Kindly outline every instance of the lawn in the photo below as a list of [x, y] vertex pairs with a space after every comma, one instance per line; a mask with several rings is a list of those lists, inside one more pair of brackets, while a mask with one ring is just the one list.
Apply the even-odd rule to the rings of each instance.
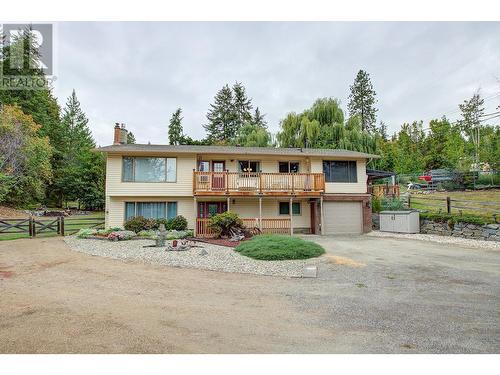
[[322, 255], [325, 251], [323, 247], [314, 242], [308, 241], [296, 237], [277, 235], [260, 235], [252, 238], [251, 240], [243, 242], [234, 249], [241, 254], [251, 258], [261, 260], [278, 260], [301, 259], [306, 259], [316, 257]]
[[[65, 217], [65, 231], [66, 235], [75, 233], [77, 231], [82, 228], [87, 228], [92, 225], [97, 223], [100, 220], [104, 220], [104, 212], [99, 211], [97, 212], [92, 212], [87, 215], [83, 215], [71, 216]], [[28, 233], [10, 233], [0, 233], [0, 241], [17, 239], [24, 238], [29, 238]], [[57, 232], [52, 231], [47, 232], [37, 233], [37, 237], [50, 237], [57, 236]], [[55, 217], [36, 217], [37, 220], [45, 222], [56, 219]], [[87, 220], [89, 219], [96, 219], [94, 220]]]
[[412, 193], [411, 198], [411, 208], [446, 213], [446, 197], [450, 197], [451, 201], [451, 213], [456, 214], [470, 215], [482, 217], [491, 220], [495, 212], [500, 218], [500, 190], [497, 189], [493, 190], [460, 191], [444, 192], [437, 192], [430, 194], [418, 194]]

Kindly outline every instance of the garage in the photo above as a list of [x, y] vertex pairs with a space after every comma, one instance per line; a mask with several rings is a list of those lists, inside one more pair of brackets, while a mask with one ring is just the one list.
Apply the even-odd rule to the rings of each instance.
[[324, 234], [359, 234], [363, 232], [362, 203], [358, 201], [354, 202], [350, 201], [332, 201], [324, 203], [324, 219], [325, 223]]

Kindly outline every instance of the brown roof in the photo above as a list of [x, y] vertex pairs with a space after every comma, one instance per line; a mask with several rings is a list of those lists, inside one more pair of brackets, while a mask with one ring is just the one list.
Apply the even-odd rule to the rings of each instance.
[[120, 153], [120, 154], [137, 152], [154, 154], [167, 152], [178, 153], [224, 154], [253, 155], [277, 155], [331, 157], [362, 158], [381, 158], [378, 155], [339, 149], [323, 149], [301, 148], [284, 148], [262, 147], [217, 146], [179, 145], [163, 145], [141, 144], [126, 144], [124, 145], [114, 145], [99, 147], [96, 151], [111, 153]]

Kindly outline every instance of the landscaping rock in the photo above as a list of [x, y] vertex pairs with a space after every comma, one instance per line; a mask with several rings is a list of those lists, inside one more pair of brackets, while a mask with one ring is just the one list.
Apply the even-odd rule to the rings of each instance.
[[446, 236], [459, 237], [471, 239], [494, 241], [498, 241], [500, 236], [500, 225], [496, 224], [480, 225], [468, 223], [456, 223], [451, 227], [447, 225], [449, 223], [435, 222], [425, 219], [421, 220], [420, 233], [427, 234], [434, 234]]

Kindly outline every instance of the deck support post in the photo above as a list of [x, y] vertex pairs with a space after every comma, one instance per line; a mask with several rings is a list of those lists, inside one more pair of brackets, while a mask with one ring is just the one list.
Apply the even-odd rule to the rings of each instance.
[[227, 211], [230, 211], [230, 197], [227, 197]]
[[198, 214], [197, 199], [195, 195], [193, 198], [194, 212], [195, 220], [194, 225], [194, 229], [193, 233], [194, 237], [197, 237], [197, 222]]
[[323, 202], [323, 196], [320, 196], [320, 217], [321, 215], [320, 224], [320, 231], [321, 235], [324, 235], [324, 219]]
[[259, 197], [259, 228], [262, 232], [262, 197]]
[[290, 235], [293, 235], [293, 197], [290, 197], [289, 205], [290, 223]]

